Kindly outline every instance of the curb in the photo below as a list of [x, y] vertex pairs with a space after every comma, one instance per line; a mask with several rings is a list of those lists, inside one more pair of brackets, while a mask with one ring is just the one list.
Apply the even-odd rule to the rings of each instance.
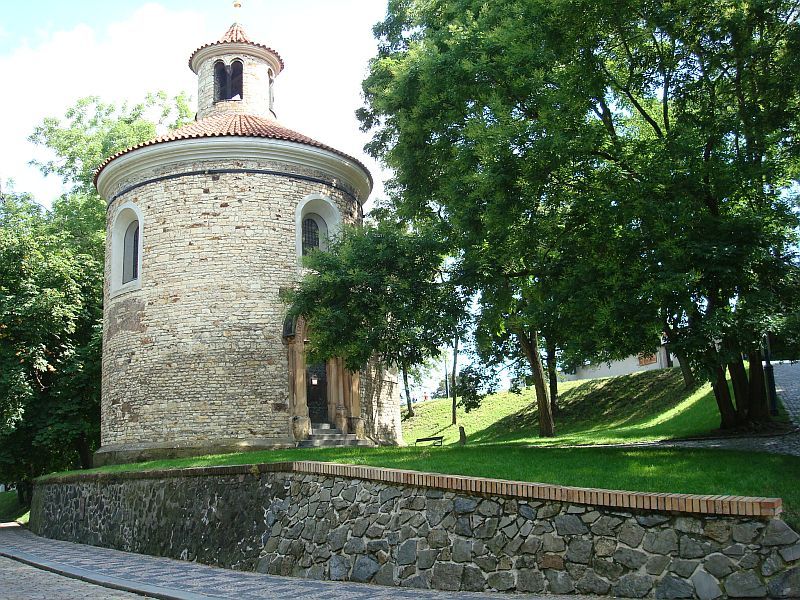
[[43, 560], [22, 551], [12, 552], [0, 549], [0, 556], [43, 570], [51, 572], [55, 574], [112, 589], [163, 600], [218, 600], [222, 597], [204, 595], [167, 588], [160, 586], [140, 583], [117, 577], [103, 575], [83, 569], [72, 567], [48, 560]]

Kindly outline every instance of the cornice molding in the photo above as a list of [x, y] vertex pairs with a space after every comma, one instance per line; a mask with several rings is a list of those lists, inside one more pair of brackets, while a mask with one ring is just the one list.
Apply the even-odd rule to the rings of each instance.
[[343, 182], [353, 189], [359, 202], [363, 205], [370, 193], [372, 188], [368, 173], [358, 164], [340, 155], [327, 150], [294, 142], [258, 137], [221, 136], [177, 140], [138, 148], [115, 159], [104, 167], [97, 179], [97, 188], [101, 196], [109, 202], [122, 182], [148, 178], [154, 169], [165, 167], [187, 161], [244, 160], [276, 161], [313, 169], [323, 172], [334, 180]]
[[263, 46], [252, 43], [241, 43], [228, 42], [213, 44], [199, 49], [192, 56], [190, 60], [189, 65], [193, 72], [198, 73], [200, 65], [205, 61], [213, 58], [217, 56], [230, 55], [248, 55], [267, 62], [276, 76], [282, 71], [283, 66], [279, 57], [271, 50]]

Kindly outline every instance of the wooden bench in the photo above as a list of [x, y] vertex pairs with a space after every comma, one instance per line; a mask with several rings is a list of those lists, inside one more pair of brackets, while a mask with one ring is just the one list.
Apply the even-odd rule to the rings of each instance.
[[415, 440], [415, 446], [421, 442], [433, 442], [432, 446], [442, 446], [443, 442], [443, 436], [434, 436], [430, 437], [419, 438]]

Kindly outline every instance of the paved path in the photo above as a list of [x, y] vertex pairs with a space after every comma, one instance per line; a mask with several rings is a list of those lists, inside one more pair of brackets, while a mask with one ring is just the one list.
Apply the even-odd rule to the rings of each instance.
[[5, 558], [0, 558], [0, 595], [5, 600], [85, 600], [89, 599], [106, 600], [142, 600], [142, 596], [135, 594], [113, 590], [78, 580], [66, 578], [56, 574], [44, 571], [17, 561]]
[[[282, 577], [222, 569], [187, 562], [123, 552], [109, 549], [41, 538], [14, 524], [0, 524], [0, 556], [11, 558], [72, 578], [82, 579], [120, 590], [135, 591], [148, 597], [181, 600], [237, 600], [309, 598], [316, 600], [380, 600], [401, 599], [440, 600], [489, 598], [509, 600], [510, 596], [502, 594], [456, 593], [376, 586], [343, 582], [328, 582]], [[131, 594], [99, 588], [50, 573], [42, 573], [39, 579], [22, 564], [18, 571], [21, 575], [19, 580], [7, 576], [0, 570], [0, 597], [17, 599], [37, 599], [133, 598]], [[587, 597], [550, 595], [548, 599], [577, 600]], [[539, 596], [523, 595], [526, 600], [542, 600]], [[0, 569], [9, 562], [1, 558]]]
[[774, 365], [774, 370], [776, 382], [776, 388], [781, 399], [794, 424], [800, 427], [800, 362], [793, 363], [780, 363]]

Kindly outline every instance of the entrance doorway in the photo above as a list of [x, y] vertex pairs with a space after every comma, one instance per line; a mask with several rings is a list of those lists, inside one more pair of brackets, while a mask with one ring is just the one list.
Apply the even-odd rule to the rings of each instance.
[[312, 423], [329, 423], [327, 389], [327, 371], [325, 363], [320, 363], [308, 366], [306, 374], [307, 402], [310, 419]]

